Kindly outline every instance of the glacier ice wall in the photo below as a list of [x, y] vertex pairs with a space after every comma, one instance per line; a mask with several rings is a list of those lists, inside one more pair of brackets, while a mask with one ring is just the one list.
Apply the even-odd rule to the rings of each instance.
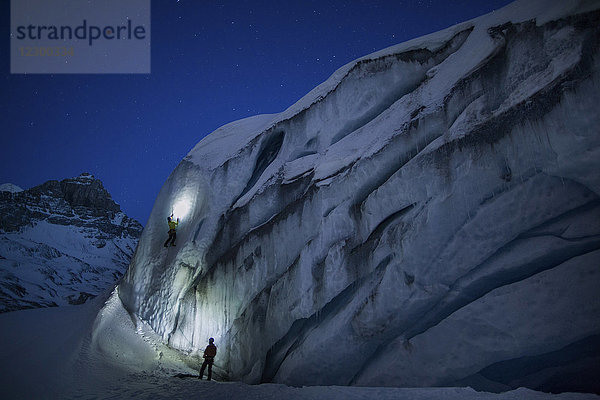
[[[494, 391], [525, 385], [536, 389], [597, 391], [600, 335], [600, 214], [600, 55], [600, 2], [562, 2], [537, 0], [516, 2], [499, 11], [353, 61], [281, 114], [259, 116], [225, 125], [201, 141], [174, 170], [160, 192], [129, 269], [119, 286], [119, 294], [127, 309], [149, 323], [172, 347], [191, 353], [204, 349], [208, 337], [214, 337], [220, 349], [216, 364], [232, 378], [252, 382], [281, 382], [294, 385], [378, 385], [411, 386], [468, 385]], [[169, 214], [181, 218], [177, 247], [164, 249]]]

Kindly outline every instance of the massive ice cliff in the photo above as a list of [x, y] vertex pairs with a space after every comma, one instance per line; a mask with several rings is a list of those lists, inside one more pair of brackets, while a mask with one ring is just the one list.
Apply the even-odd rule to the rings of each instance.
[[[226, 125], [199, 142], [171, 174], [160, 193], [127, 273], [119, 286], [119, 296], [128, 310], [149, 323], [172, 347], [192, 354], [204, 348], [208, 337], [213, 336], [221, 349], [215, 363], [224, 375], [249, 382], [281, 382], [294, 385], [378, 385], [411, 386], [469, 385], [491, 391], [523, 386], [549, 391], [578, 390], [598, 392], [600, 353], [600, 145], [600, 1], [519, 1], [483, 17], [377, 52], [346, 65], [281, 114], [258, 116]], [[164, 249], [169, 214], [181, 218], [177, 247]]]

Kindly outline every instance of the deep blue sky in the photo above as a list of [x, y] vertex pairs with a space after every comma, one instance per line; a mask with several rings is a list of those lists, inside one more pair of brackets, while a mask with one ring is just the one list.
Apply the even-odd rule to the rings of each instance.
[[340, 1], [248, 1], [152, 0], [151, 45], [152, 73], [148, 75], [11, 75], [9, 58], [10, 10], [8, 1], [1, 1], [2, 22], [0, 29], [3, 39], [0, 87], [0, 114], [2, 118], [0, 183], [14, 183], [26, 189], [52, 179], [62, 179], [89, 172], [98, 177], [127, 214], [145, 224], [159, 190], [172, 170], [199, 140], [220, 126], [238, 119], [262, 113], [273, 113], [282, 111], [327, 78], [338, 68], [350, 61], [374, 51], [439, 30], [506, 5], [510, 0]]

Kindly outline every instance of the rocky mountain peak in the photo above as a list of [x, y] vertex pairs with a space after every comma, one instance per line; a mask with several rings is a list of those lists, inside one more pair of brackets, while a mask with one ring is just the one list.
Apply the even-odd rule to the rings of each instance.
[[0, 230], [7, 232], [18, 230], [41, 220], [46, 220], [52, 223], [62, 225], [89, 226], [97, 227], [102, 231], [111, 235], [125, 233], [137, 238], [141, 234], [142, 226], [136, 221], [129, 218], [121, 212], [120, 206], [113, 200], [110, 194], [104, 187], [102, 182], [89, 173], [83, 173], [77, 177], [60, 180], [51, 180], [42, 184], [20, 192], [12, 192], [6, 191], [0, 192]]
[[103, 186], [102, 182], [89, 174], [85, 173], [75, 178], [65, 179], [59, 183], [64, 194], [64, 198], [74, 207], [79, 206], [89, 207], [117, 212], [121, 211], [119, 205], [115, 203], [110, 194]]

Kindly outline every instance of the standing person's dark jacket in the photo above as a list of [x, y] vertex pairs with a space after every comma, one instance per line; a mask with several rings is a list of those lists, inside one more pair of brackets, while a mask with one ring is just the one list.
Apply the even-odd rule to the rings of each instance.
[[212, 343], [210, 343], [205, 349], [203, 357], [206, 358], [213, 358], [216, 356], [217, 352], [217, 347]]

